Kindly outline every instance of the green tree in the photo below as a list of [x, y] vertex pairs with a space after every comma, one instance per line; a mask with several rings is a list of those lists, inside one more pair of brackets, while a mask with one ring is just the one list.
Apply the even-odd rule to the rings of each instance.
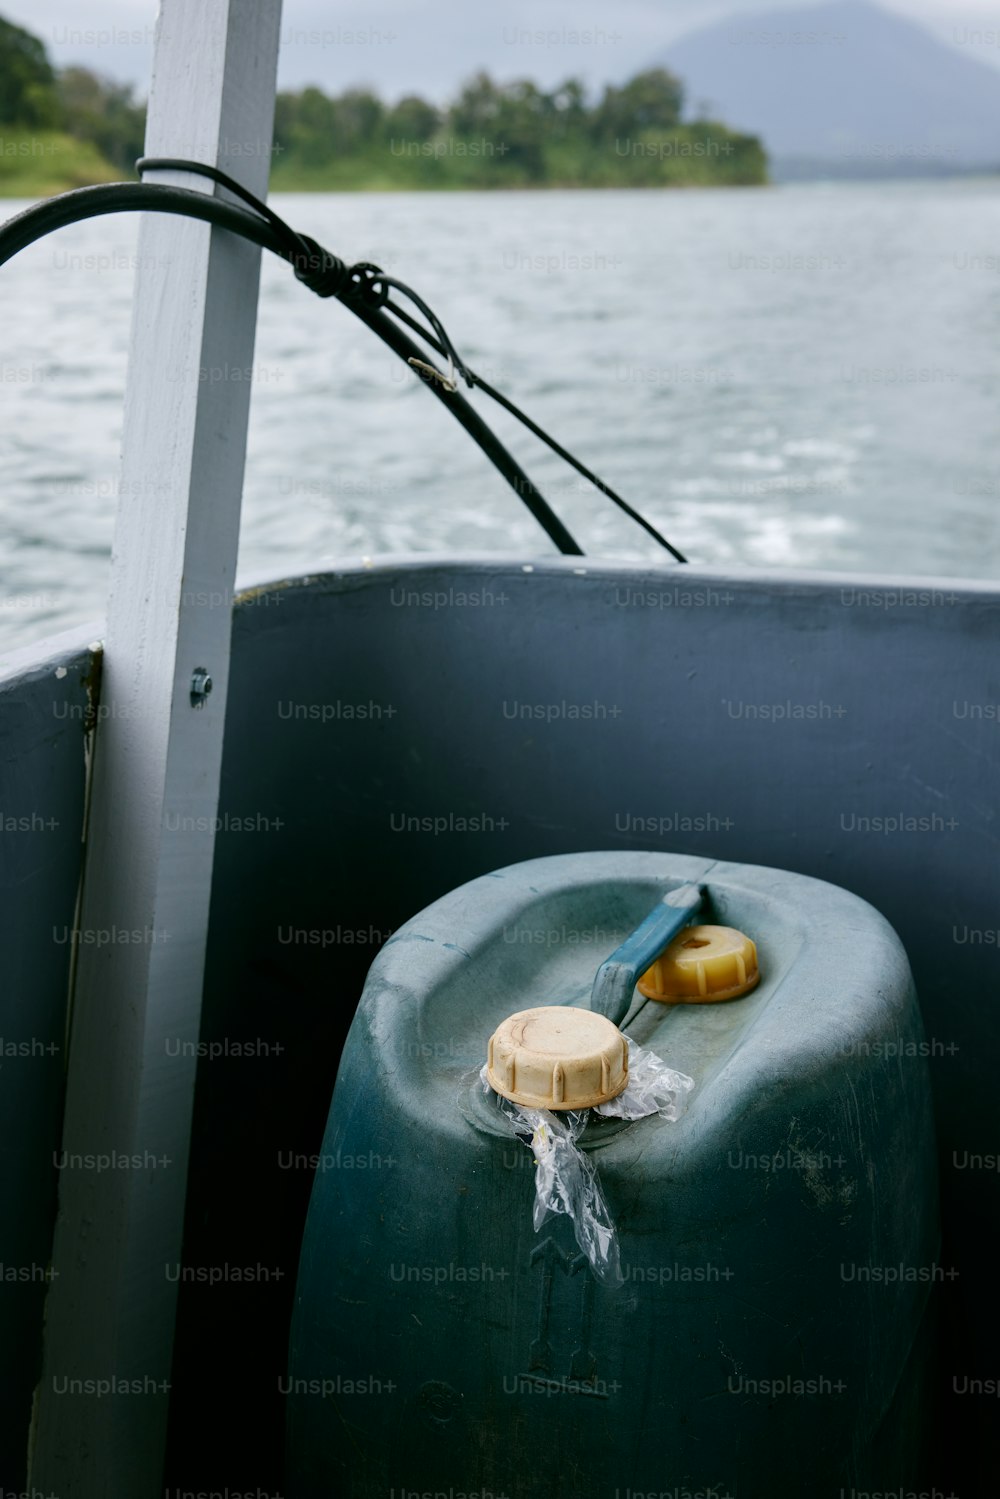
[[664, 69], [653, 69], [638, 75], [620, 88], [608, 86], [594, 115], [594, 129], [597, 136], [604, 139], [613, 137], [622, 138], [647, 130], [669, 130], [680, 124], [684, 101], [684, 86], [678, 78]]
[[499, 118], [502, 106], [501, 90], [485, 72], [480, 72], [465, 84], [448, 112], [448, 122], [451, 129], [456, 135], [466, 137], [492, 134]]
[[0, 123], [48, 129], [55, 123], [58, 111], [55, 89], [55, 76], [43, 43], [29, 32], [0, 18]]
[[276, 103], [274, 137], [280, 161], [287, 155], [309, 166], [322, 166], [332, 159], [336, 150], [336, 103], [317, 88], [310, 86], [298, 93], [282, 93], [277, 96]]
[[299, 95], [288, 91], [281, 91], [276, 94], [273, 130], [273, 137], [277, 158], [290, 149], [299, 102]]
[[542, 180], [545, 175], [544, 148], [552, 111], [549, 99], [532, 81], [516, 81], [502, 87], [500, 111], [494, 132], [499, 138], [496, 144], [503, 150], [502, 160], [505, 164], [519, 170], [531, 180]]
[[586, 121], [587, 111], [586, 90], [581, 80], [570, 78], [554, 90], [547, 98], [548, 111], [565, 135], [580, 129]]
[[441, 117], [437, 109], [416, 95], [410, 95], [403, 98], [385, 113], [384, 127], [386, 135], [391, 139], [424, 142], [429, 141], [439, 128]]
[[334, 102], [334, 126], [335, 134], [330, 146], [334, 152], [342, 150], [352, 151], [360, 149], [371, 144], [379, 133], [384, 113], [384, 106], [379, 98], [368, 90], [352, 89], [339, 96]]
[[134, 101], [132, 86], [104, 79], [81, 67], [70, 67], [59, 73], [58, 95], [62, 127], [78, 139], [92, 141], [109, 161], [123, 171], [129, 170], [142, 153], [145, 127], [145, 108]]
[[482, 71], [466, 84], [448, 114], [448, 126], [458, 138], [487, 140], [493, 149], [487, 158], [493, 167], [536, 180], [543, 178], [545, 170], [544, 151], [545, 125], [552, 112], [550, 100], [530, 81], [522, 80], [499, 86]]

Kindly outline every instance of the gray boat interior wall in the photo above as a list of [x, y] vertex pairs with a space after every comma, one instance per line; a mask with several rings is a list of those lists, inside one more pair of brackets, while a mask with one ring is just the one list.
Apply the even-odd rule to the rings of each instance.
[[[219, 834], [205, 1009], [206, 1040], [260, 1039], [281, 1054], [203, 1061], [196, 1113], [196, 1160], [188, 1210], [189, 1262], [278, 1264], [289, 1278], [270, 1289], [289, 1306], [298, 1240], [338, 1052], [377, 942], [427, 903], [463, 880], [521, 859], [579, 849], [656, 848], [802, 871], [838, 883], [871, 901], [900, 931], [915, 970], [932, 1056], [949, 1246], [961, 1276], [944, 1286], [947, 1325], [962, 1329], [955, 1373], [989, 1372], [1000, 1177], [953, 1162], [995, 1151], [994, 1062], [996, 949], [970, 937], [996, 929], [1000, 887], [994, 814], [1000, 725], [985, 713], [997, 700], [1000, 597], [988, 587], [850, 578], [537, 562], [408, 559], [255, 592], [237, 612], [221, 815], [240, 820]], [[266, 1434], [285, 1348], [237, 1316], [246, 1289], [182, 1287], [177, 1433], [221, 1429], [217, 1376], [197, 1381], [197, 1340], [211, 1320], [228, 1338], [233, 1454], [249, 1410], [253, 1430]], [[219, 1483], [233, 1464], [224, 1460], [203, 1478]]]
[[86, 785], [86, 751], [99, 659], [74, 636], [15, 658], [0, 676], [0, 890], [2, 894], [3, 981], [0, 985], [0, 1187], [3, 1205], [0, 1224], [0, 1475], [17, 1489], [24, 1480], [27, 1437], [33, 1391], [40, 1372], [42, 1315], [49, 1274], [66, 1059], [65, 1038], [75, 908], [81, 861]]
[[[909, 952], [925, 1017], [938, 1123], [947, 1259], [961, 1273], [939, 1293], [953, 1339], [942, 1362], [943, 1379], [995, 1377], [995, 1248], [1000, 1212], [994, 1072], [1000, 888], [996, 819], [1000, 595], [988, 586], [582, 563], [412, 559], [252, 589], [236, 609], [184, 1262], [187, 1267], [260, 1267], [256, 1283], [181, 1284], [168, 1481], [182, 1488], [281, 1488], [280, 1387], [301, 1230], [340, 1049], [373, 954], [396, 926], [458, 882], [521, 859], [576, 850], [648, 848], [786, 868], [830, 880], [868, 899], [894, 924]], [[3, 1034], [62, 1040], [69, 948], [52, 943], [51, 927], [73, 922], [83, 804], [82, 724], [54, 717], [58, 703], [85, 704], [89, 656], [79, 648], [58, 679], [48, 663], [5, 682], [3, 813], [52, 809], [60, 825], [52, 842], [3, 833], [7, 985]], [[5, 1063], [6, 1101], [4, 1263], [45, 1262], [56, 1179], [50, 1160], [58, 1141], [62, 1055]], [[35, 1375], [42, 1286], [7, 1286], [0, 1374], [18, 1425]], [[975, 1422], [980, 1402], [955, 1402]]]

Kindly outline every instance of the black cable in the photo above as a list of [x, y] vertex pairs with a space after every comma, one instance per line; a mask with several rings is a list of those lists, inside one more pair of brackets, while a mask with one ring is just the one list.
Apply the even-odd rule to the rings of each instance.
[[[316, 251], [347, 271], [343, 262], [323, 250], [310, 238], [297, 232], [268, 205], [229, 175], [217, 167], [205, 166], [182, 158], [142, 157], [135, 163], [138, 174], [153, 170], [168, 170], [201, 174], [233, 193], [267, 220], [295, 254], [315, 257]], [[383, 273], [380, 267], [367, 263], [360, 263], [350, 270], [370, 272], [365, 281], [365, 288], [370, 298], [375, 298], [380, 306], [388, 305], [388, 289], [396, 289], [413, 301], [430, 323], [437, 337], [439, 351], [448, 356], [471, 389], [473, 382], [439, 319], [425, 301], [407, 285]], [[324, 290], [319, 294], [340, 296], [340, 286], [332, 292]], [[418, 333], [424, 332], [411, 318], [405, 318]], [[392, 306], [392, 310], [399, 316], [402, 310]]]
[[[236, 195], [252, 212], [210, 195], [162, 185], [125, 183], [80, 189], [55, 197], [21, 213], [0, 228], [0, 265], [38, 238], [58, 228], [99, 214], [143, 209], [191, 216], [232, 231], [288, 261], [302, 283], [322, 297], [336, 297], [410, 365], [426, 372], [425, 384], [445, 403], [510, 484], [560, 551], [567, 555], [583, 555], [581, 548], [495, 434], [458, 392], [454, 380], [419, 358], [419, 349], [385, 314], [398, 318], [442, 356], [470, 388], [477, 386], [514, 416], [634, 520], [681, 563], [687, 560], [648, 521], [516, 406], [466, 366], [436, 314], [411, 288], [369, 263], [346, 264], [307, 235], [298, 233], [267, 205], [220, 169], [179, 158], [140, 158], [138, 171], [163, 170], [198, 173]], [[388, 296], [390, 288], [409, 298], [432, 326], [430, 332]]]
[[181, 158], [142, 157], [136, 161], [135, 168], [140, 177], [148, 170], [172, 170], [200, 175], [227, 189], [267, 220], [278, 233], [294, 245], [300, 239], [286, 222], [265, 203], [236, 180], [220, 169], [206, 164], [196, 164]]
[[[465, 371], [472, 385], [480, 389], [513, 415], [529, 430], [576, 470], [602, 493], [613, 501], [622, 511], [648, 532], [656, 542], [671, 553], [679, 563], [687, 563], [687, 558], [645, 518], [595, 474], [535, 423], [531, 418], [504, 395], [466, 366]], [[389, 301], [387, 308], [440, 352], [448, 352], [402, 308]]]
[[[671, 553], [680, 564], [688, 559], [645, 518], [572, 454], [542, 429], [515, 404], [464, 364], [439, 320], [427, 304], [408, 286], [382, 273], [378, 267], [365, 267], [378, 273], [376, 279], [382, 287], [397, 289], [417, 305], [431, 324], [435, 335], [426, 332], [403, 308], [383, 298], [382, 304], [439, 352], [447, 357], [470, 388], [477, 387], [503, 407], [638, 524], [660, 545]], [[292, 240], [301, 239], [270, 207], [218, 168], [205, 167], [203, 174], [236, 194], [252, 206]], [[197, 165], [178, 158], [141, 158], [136, 164], [138, 172], [153, 169], [194, 170]]]
[[[83, 188], [57, 196], [20, 213], [0, 228], [0, 266], [28, 245], [52, 231], [86, 219], [112, 213], [145, 210], [196, 218], [234, 233], [283, 258], [295, 267], [297, 277], [319, 279], [331, 273], [329, 263], [337, 260], [324, 251], [318, 256], [310, 250], [308, 264], [302, 265], [300, 255], [264, 218], [210, 195], [179, 188], [140, 183], [119, 183]], [[583, 556], [582, 549], [517, 462], [465, 398], [432, 384], [429, 388], [476, 441], [524, 503], [562, 554]], [[419, 357], [421, 351], [381, 309], [367, 306], [354, 289], [340, 299], [405, 361]]]
[[[439, 352], [447, 357], [470, 388], [477, 387], [504, 408], [622, 510], [680, 563], [686, 563], [687, 558], [644, 517], [572, 454], [542, 429], [513, 402], [468, 368], [460, 358], [439, 320], [426, 303], [409, 286], [381, 273], [378, 267], [365, 267], [378, 273], [377, 279], [381, 286], [397, 289], [417, 305], [431, 324], [435, 337], [422, 327], [402, 308], [383, 297], [382, 304]], [[294, 241], [301, 238], [266, 204], [218, 168], [204, 167], [203, 174], [236, 194], [263, 215], [280, 231]], [[139, 173], [149, 169], [200, 170], [196, 164], [178, 158], [141, 158], [136, 165]]]

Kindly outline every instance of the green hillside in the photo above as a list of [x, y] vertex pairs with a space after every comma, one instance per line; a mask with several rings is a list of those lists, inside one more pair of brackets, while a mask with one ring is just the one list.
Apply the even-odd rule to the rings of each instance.
[[10, 133], [0, 138], [0, 196], [33, 199], [57, 193], [71, 188], [120, 179], [123, 174], [109, 162], [92, 142], [80, 140], [59, 131], [28, 133]]
[[682, 123], [684, 87], [674, 76], [660, 69], [639, 75], [620, 88], [608, 87], [598, 101], [588, 102], [582, 83], [572, 79], [548, 94], [526, 80], [501, 86], [484, 73], [471, 80], [451, 104], [442, 110], [413, 95], [390, 107], [369, 91], [355, 89], [333, 99], [314, 89], [278, 95], [272, 182], [275, 189], [420, 189], [534, 187], [638, 187], [755, 184], [767, 181], [767, 159], [759, 141], [710, 120]]
[[[500, 85], [484, 72], [471, 79], [443, 109], [413, 94], [389, 105], [369, 90], [354, 88], [332, 97], [313, 87], [277, 95], [271, 185], [276, 190], [432, 190], [570, 187], [659, 187], [756, 185], [767, 181], [767, 160], [760, 141], [711, 120], [684, 121], [684, 83], [665, 69], [653, 69], [590, 99], [582, 83], [572, 78], [548, 93], [526, 79]], [[83, 67], [54, 70], [41, 40], [0, 17], [0, 196], [32, 198], [87, 184], [132, 177], [134, 160], [143, 152], [144, 110], [129, 87], [99, 77]]]

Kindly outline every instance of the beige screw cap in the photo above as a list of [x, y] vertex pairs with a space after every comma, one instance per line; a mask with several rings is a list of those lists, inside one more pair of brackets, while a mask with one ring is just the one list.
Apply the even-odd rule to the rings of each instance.
[[531, 1008], [511, 1015], [495, 1031], [488, 1045], [487, 1077], [491, 1087], [504, 1097], [522, 1105], [553, 1110], [583, 1109], [604, 1103], [620, 1094], [628, 1084], [628, 1041], [610, 1020], [590, 1010], [561, 1006]]
[[742, 997], [756, 986], [760, 977], [756, 946], [748, 936], [733, 928], [710, 925], [693, 925], [684, 929], [639, 980], [638, 988], [645, 997], [668, 1003], [710, 1003]]

